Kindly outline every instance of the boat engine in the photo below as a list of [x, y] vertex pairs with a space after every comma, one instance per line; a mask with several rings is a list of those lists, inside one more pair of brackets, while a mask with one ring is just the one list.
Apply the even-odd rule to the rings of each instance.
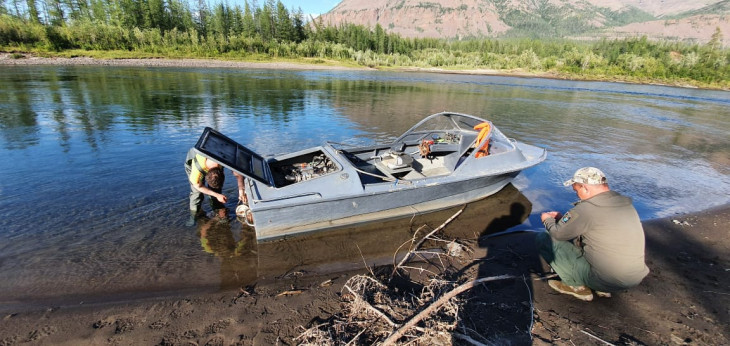
[[332, 160], [329, 159], [326, 155], [322, 154], [323, 155], [317, 155], [313, 157], [311, 162], [307, 163], [306, 162], [293, 164], [287, 168], [288, 173], [285, 177], [286, 180], [292, 182], [299, 182], [308, 180], [336, 171], [336, 167]]

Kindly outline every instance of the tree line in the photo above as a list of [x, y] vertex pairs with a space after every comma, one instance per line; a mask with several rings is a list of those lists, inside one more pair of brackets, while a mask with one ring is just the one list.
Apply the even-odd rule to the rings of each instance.
[[709, 43], [703, 44], [649, 40], [645, 38], [614, 39], [586, 42], [551, 39], [517, 38], [476, 38], [465, 40], [452, 40], [429, 38], [405, 38], [385, 31], [380, 25], [370, 28], [352, 24], [328, 25], [319, 19], [305, 17], [301, 9], [287, 9], [280, 1], [266, 0], [261, 4], [254, 0], [231, 5], [226, 2], [212, 4], [203, 0], [0, 0], [0, 50], [58, 52], [72, 50], [123, 52], [170, 57], [212, 57], [246, 59], [267, 59], [276, 58], [350, 61], [370, 67], [437, 67], [441, 68], [515, 70], [542, 72], [548, 71], [571, 78], [607, 79], [677, 82], [700, 86], [730, 88], [730, 50], [721, 46], [723, 34], [718, 28]]

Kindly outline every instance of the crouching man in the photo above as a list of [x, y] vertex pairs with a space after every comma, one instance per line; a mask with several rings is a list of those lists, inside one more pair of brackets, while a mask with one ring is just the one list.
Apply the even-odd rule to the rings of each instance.
[[[184, 166], [190, 185], [189, 202], [190, 216], [185, 226], [192, 226], [196, 224], [197, 218], [204, 216], [202, 206], [204, 195], [209, 195], [210, 205], [215, 215], [219, 218], [224, 220], [227, 219], [227, 211], [225, 204], [228, 198], [222, 193], [222, 189], [225, 179], [223, 168], [220, 164], [201, 155], [196, 153], [194, 149], [189, 149]], [[243, 192], [243, 177], [234, 171], [233, 173], [236, 178], [239, 190], [239, 199]]]
[[650, 271], [645, 264], [645, 237], [638, 214], [629, 198], [610, 190], [605, 174], [595, 167], [585, 167], [576, 171], [572, 179], [564, 182], [564, 186], [571, 186], [580, 200], [574, 204], [574, 208], [563, 215], [555, 211], [542, 213], [541, 218], [547, 232], [537, 234], [536, 240], [537, 248], [541, 256], [559, 276], [561, 280], [548, 280], [550, 287], [563, 294], [568, 294], [585, 301], [590, 301], [594, 298], [593, 291], [600, 297], [610, 297], [610, 293], [638, 285]]

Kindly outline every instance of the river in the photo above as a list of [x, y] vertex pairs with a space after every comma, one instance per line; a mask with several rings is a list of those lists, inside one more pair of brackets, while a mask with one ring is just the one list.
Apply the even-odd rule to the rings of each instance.
[[[569, 209], [577, 197], [560, 183], [581, 166], [597, 166], [607, 174], [611, 188], [632, 197], [643, 220], [701, 210], [728, 203], [730, 194], [730, 102], [729, 92], [631, 84], [449, 74], [357, 71], [111, 67], [95, 66], [3, 66], [0, 70], [0, 177], [0, 310], [36, 302], [52, 304], [61, 300], [80, 302], [97, 295], [121, 297], [142, 292], [152, 295], [175, 291], [219, 289], [229, 272], [224, 273], [221, 256], [201, 242], [200, 229], [186, 228], [188, 187], [183, 169], [184, 156], [206, 126], [211, 126], [262, 155], [286, 152], [320, 144], [325, 140], [362, 145], [378, 140], [391, 140], [427, 115], [446, 110], [477, 115], [489, 119], [509, 137], [548, 149], [547, 161], [520, 174], [513, 183], [532, 204], [531, 216], [515, 229], [538, 228], [540, 211]], [[254, 242], [243, 232], [230, 233], [239, 255]], [[228, 175], [225, 190], [231, 201], [235, 200], [235, 179]], [[251, 261], [235, 265], [248, 268]]]

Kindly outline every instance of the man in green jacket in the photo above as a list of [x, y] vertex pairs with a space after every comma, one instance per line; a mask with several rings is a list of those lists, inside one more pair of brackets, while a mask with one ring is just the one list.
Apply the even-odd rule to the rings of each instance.
[[644, 261], [645, 241], [643, 229], [637, 212], [633, 206], [631, 199], [609, 189], [605, 174], [597, 168], [585, 167], [576, 171], [572, 179], [564, 182], [564, 186], [572, 186], [580, 200], [564, 215], [555, 211], [541, 213], [541, 219], [547, 231], [537, 235], [536, 242], [539, 253], [560, 277], [562, 280], [548, 280], [549, 286], [561, 293], [568, 294], [585, 301], [592, 301], [594, 290], [598, 296], [609, 297], [611, 293], [638, 285], [649, 271]]

